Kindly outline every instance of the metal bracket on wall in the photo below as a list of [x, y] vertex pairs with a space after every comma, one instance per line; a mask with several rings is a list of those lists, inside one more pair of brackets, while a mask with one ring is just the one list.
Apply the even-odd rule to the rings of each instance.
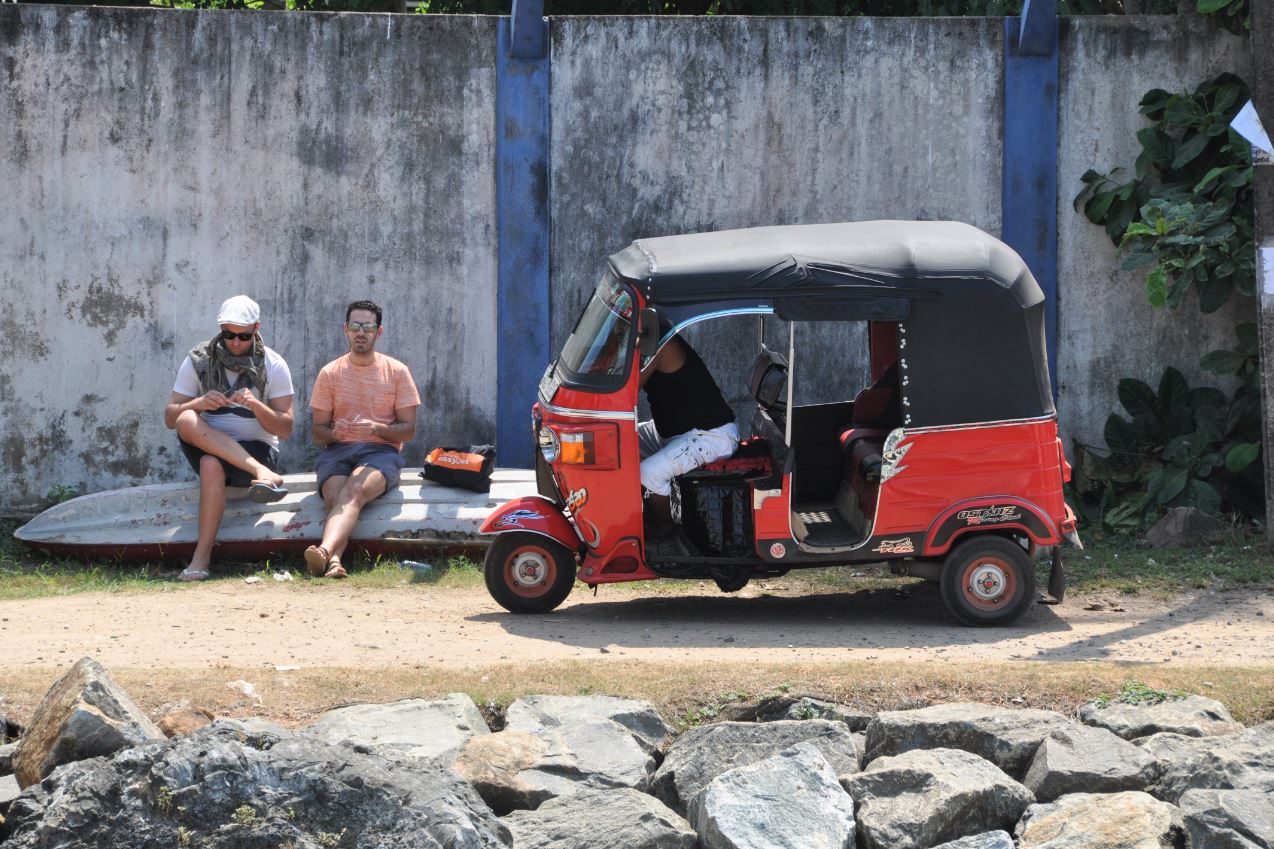
[[1055, 51], [1057, 43], [1057, 0], [1025, 0], [1021, 16], [1016, 49], [1017, 56], [1049, 56]]
[[541, 59], [545, 57], [547, 44], [547, 28], [543, 13], [543, 0], [513, 0], [511, 14], [510, 56], [519, 59]]

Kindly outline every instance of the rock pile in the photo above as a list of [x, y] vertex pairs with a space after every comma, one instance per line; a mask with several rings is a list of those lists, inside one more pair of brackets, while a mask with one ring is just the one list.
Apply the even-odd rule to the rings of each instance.
[[[649, 703], [614, 697], [532, 696], [509, 705], [503, 728], [493, 732], [467, 695], [341, 708], [292, 733], [259, 720], [220, 720], [167, 737], [87, 658], [54, 686], [14, 748], [0, 747], [0, 849], [131, 847], [413, 847], [553, 849], [749, 849], [799, 847], [814, 849], [1274, 849], [1274, 722], [1245, 729], [1217, 702], [1196, 696], [1156, 705], [1086, 704], [1076, 722], [1054, 712], [957, 703], [869, 716], [809, 697], [759, 705], [748, 715], [676, 733]], [[5, 778], [23, 790], [5, 794]]]

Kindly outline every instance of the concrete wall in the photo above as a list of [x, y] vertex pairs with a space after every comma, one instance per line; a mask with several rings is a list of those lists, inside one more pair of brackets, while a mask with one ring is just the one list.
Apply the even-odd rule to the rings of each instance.
[[1071, 439], [1104, 447], [1103, 426], [1111, 412], [1124, 413], [1117, 396], [1118, 379], [1136, 377], [1156, 387], [1165, 367], [1176, 366], [1193, 385], [1219, 385], [1219, 378], [1198, 368], [1199, 357], [1211, 350], [1235, 345], [1234, 325], [1255, 319], [1252, 298], [1237, 298], [1212, 316], [1202, 316], [1192, 293], [1177, 311], [1153, 308], [1146, 301], [1145, 271], [1121, 272], [1120, 257], [1104, 231], [1073, 210], [1071, 201], [1083, 187], [1080, 177], [1089, 167], [1105, 173], [1122, 166], [1121, 181], [1131, 178], [1141, 148], [1134, 135], [1149, 123], [1138, 112], [1138, 103], [1149, 90], [1193, 91], [1200, 83], [1228, 70], [1251, 81], [1251, 62], [1246, 41], [1217, 30], [1195, 16], [1179, 17], [1082, 17], [1062, 19], [1061, 41], [1059, 173], [1059, 320], [1058, 407], [1068, 451]]
[[93, 489], [182, 478], [190, 473], [161, 417], [179, 362], [192, 345], [216, 333], [216, 306], [227, 296], [244, 291], [262, 303], [264, 338], [291, 364], [298, 408], [296, 433], [283, 452], [289, 470], [311, 467], [308, 398], [319, 367], [347, 349], [340, 327], [348, 301], [371, 296], [388, 310], [382, 349], [410, 364], [425, 402], [414, 450], [462, 436], [494, 436], [494, 128], [494, 18], [213, 12], [4, 5], [0, 10], [0, 174], [5, 211], [0, 217], [0, 286], [11, 298], [0, 319], [0, 502], [9, 507], [36, 503], [57, 483]]
[[[310, 467], [308, 394], [318, 367], [345, 349], [339, 326], [347, 301], [371, 295], [389, 309], [383, 349], [411, 365], [425, 401], [413, 462], [426, 445], [494, 437], [496, 350], [495, 114], [496, 18], [186, 11], [2, 5], [0, 17], [0, 285], [12, 295], [0, 328], [0, 508], [34, 506], [54, 484], [95, 489], [191, 477], [159, 415], [185, 350], [215, 331], [215, 307], [228, 295], [246, 291], [263, 303], [266, 340], [290, 361], [297, 386], [298, 428], [283, 457], [291, 471]], [[556, 351], [609, 255], [639, 236], [764, 224], [882, 218], [954, 218], [1000, 232], [1003, 22], [998, 19], [683, 19], [679, 18], [555, 18], [551, 23], [551, 345]], [[1121, 273], [1113, 246], [1069, 206], [1084, 169], [1131, 165], [1136, 156], [1137, 102], [1149, 87], [1186, 89], [1221, 70], [1249, 71], [1246, 43], [1189, 18], [1063, 20], [1059, 162], [1060, 406], [1064, 434], [1097, 443], [1120, 376], [1155, 378], [1171, 362], [1195, 379], [1198, 355], [1227, 341], [1240, 308], [1201, 321], [1191, 304], [1179, 315], [1149, 309], [1139, 275]], [[862, 380], [861, 331], [828, 327], [810, 331], [815, 367], [798, 376], [798, 397], [807, 401], [839, 399]], [[714, 337], [692, 335], [740, 408], [756, 322], [739, 320]]]
[[[552, 215], [551, 257], [553, 346], [556, 350], [604, 267], [604, 258], [641, 236], [774, 224], [893, 218], [948, 218], [966, 221], [993, 232], [999, 231], [1002, 23], [997, 19], [950, 18], [925, 20], [851, 18], [571, 18], [554, 20], [552, 30]], [[865, 333], [861, 327], [802, 328], [815, 355], [797, 380], [798, 401], [842, 400], [864, 382]], [[745, 404], [745, 369], [756, 348], [756, 320], [738, 319], [691, 336], [737, 408]], [[786, 340], [773, 335], [768, 344], [786, 349]]]

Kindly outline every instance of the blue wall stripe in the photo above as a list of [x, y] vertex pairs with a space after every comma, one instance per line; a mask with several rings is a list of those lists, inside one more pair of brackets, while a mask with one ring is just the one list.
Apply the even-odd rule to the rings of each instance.
[[[1003, 100], [1002, 239], [1023, 257], [1046, 296], [1046, 325], [1049, 367], [1054, 398], [1057, 392], [1057, 325], [1058, 303], [1057, 257], [1058, 91], [1059, 55], [1056, 11], [1046, 9], [1042, 14], [1044, 21], [1033, 19], [1030, 27], [1022, 27], [1030, 41], [1028, 51], [1042, 55], [1023, 55], [1018, 49], [1020, 19], [1005, 19], [1004, 95]], [[1036, 10], [1047, 4], [1036, 3]]]
[[496, 195], [498, 239], [497, 302], [497, 397], [496, 434], [499, 466], [528, 469], [534, 465], [529, 421], [539, 379], [549, 360], [549, 209], [548, 198], [550, 69], [547, 49], [540, 50], [538, 57], [523, 58], [512, 56], [510, 18], [500, 20], [497, 50], [496, 161]]

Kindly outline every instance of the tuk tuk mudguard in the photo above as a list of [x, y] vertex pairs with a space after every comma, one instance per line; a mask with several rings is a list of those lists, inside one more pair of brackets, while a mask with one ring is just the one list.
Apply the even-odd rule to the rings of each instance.
[[553, 539], [573, 551], [578, 551], [583, 547], [583, 543], [575, 529], [554, 503], [541, 496], [527, 496], [509, 502], [490, 514], [479, 529], [479, 533], [489, 535], [519, 531], [533, 533]]
[[1058, 545], [1061, 537], [1052, 519], [1036, 505], [1023, 499], [1014, 497], [996, 498], [976, 498], [963, 501], [947, 509], [930, 526], [923, 549], [923, 556], [932, 557], [945, 555], [956, 540], [970, 533], [1015, 530], [1023, 532], [1038, 545]]

